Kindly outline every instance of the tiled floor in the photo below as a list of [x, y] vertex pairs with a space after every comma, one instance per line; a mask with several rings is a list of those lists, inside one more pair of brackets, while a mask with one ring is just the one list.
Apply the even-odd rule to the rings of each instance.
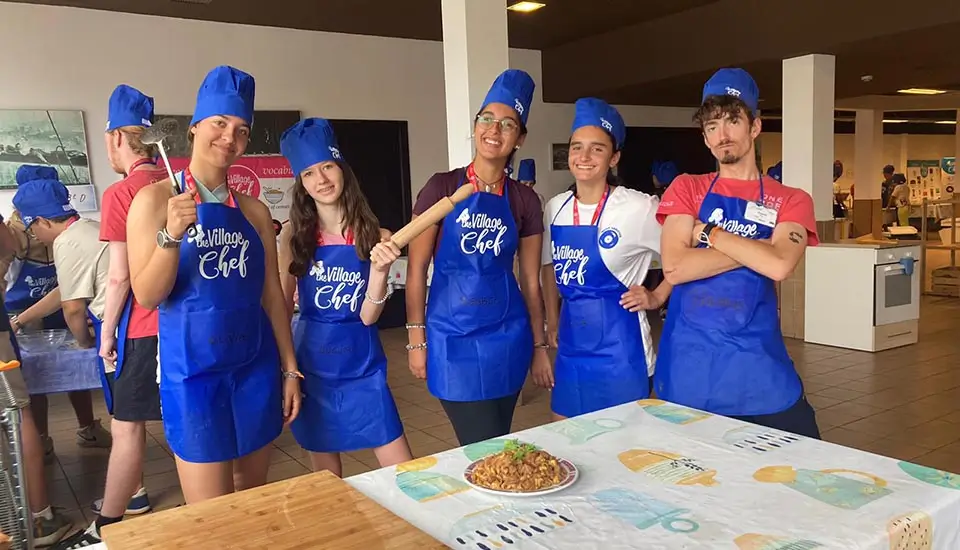
[[[805, 382], [810, 401], [814, 404], [825, 440], [950, 471], [960, 472], [960, 299], [926, 297], [922, 303], [920, 344], [875, 354], [810, 345], [790, 339], [787, 345]], [[48, 469], [54, 505], [63, 507], [78, 524], [93, 519], [88, 505], [102, 494], [108, 451], [78, 448], [74, 443], [75, 419], [65, 396], [51, 396], [51, 432], [56, 444], [58, 462]], [[457, 446], [454, 433], [437, 401], [406, 370], [403, 331], [384, 331], [383, 337], [391, 368], [389, 377], [414, 454], [421, 457]], [[148, 426], [149, 439], [144, 481], [157, 510], [183, 503], [173, 460], [159, 424]], [[276, 441], [270, 476], [271, 482], [307, 473], [309, 463], [290, 434], [286, 432]], [[548, 396], [542, 392], [517, 410], [513, 429], [520, 431], [549, 421]], [[365, 451], [344, 456], [344, 476], [350, 476], [378, 467], [373, 452]], [[94, 399], [100, 402], [98, 415], [109, 425], [101, 399]]]

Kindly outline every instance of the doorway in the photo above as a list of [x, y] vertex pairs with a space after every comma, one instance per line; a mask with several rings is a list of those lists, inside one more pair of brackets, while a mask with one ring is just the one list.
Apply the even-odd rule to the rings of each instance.
[[654, 161], [659, 160], [663, 161], [672, 160], [677, 166], [679, 173], [703, 174], [716, 170], [716, 160], [704, 144], [702, 132], [699, 128], [628, 127], [626, 140], [621, 155], [618, 172], [626, 187], [650, 194], [657, 194], [652, 182], [651, 167]]

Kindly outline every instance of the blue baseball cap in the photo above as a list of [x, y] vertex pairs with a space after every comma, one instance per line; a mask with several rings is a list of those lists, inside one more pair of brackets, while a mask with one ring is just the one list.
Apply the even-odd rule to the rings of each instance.
[[20, 184], [12, 201], [15, 208], [20, 214], [25, 226], [29, 227], [39, 218], [51, 219], [69, 215], [77, 215], [76, 211], [71, 204], [68, 190], [57, 178], [52, 179], [33, 179]]
[[289, 161], [294, 175], [298, 175], [309, 167], [321, 162], [342, 160], [333, 128], [328, 120], [320, 118], [308, 118], [298, 122], [283, 132], [280, 141], [281, 154]]
[[18, 186], [30, 181], [41, 179], [59, 180], [58, 172], [52, 166], [44, 165], [30, 165], [24, 164], [19, 167], [16, 173], [16, 182]]
[[517, 181], [536, 181], [536, 167], [534, 159], [524, 159], [519, 162]]
[[654, 176], [662, 187], [666, 187], [670, 185], [675, 178], [679, 175], [679, 170], [673, 161], [654, 161], [651, 168], [652, 175]]
[[767, 175], [778, 182], [782, 182], [782, 160], [774, 165], [768, 168]]
[[729, 95], [741, 99], [751, 111], [758, 111], [759, 89], [753, 77], [743, 69], [737, 68], [725, 68], [719, 70], [708, 80], [703, 89], [702, 103], [706, 102], [707, 97]]
[[500, 103], [514, 108], [524, 126], [526, 125], [535, 89], [535, 82], [529, 74], [522, 70], [510, 69], [500, 74], [491, 87], [484, 100], [481, 110], [492, 103]]
[[151, 127], [154, 111], [154, 100], [136, 89], [125, 84], [121, 84], [115, 88], [109, 99], [108, 108], [108, 118], [105, 131], [109, 132], [125, 126], [132, 126]]
[[255, 81], [254, 77], [238, 69], [228, 66], [218, 66], [207, 74], [198, 91], [195, 111], [190, 124], [192, 126], [205, 119], [212, 116], [235, 116], [242, 119], [249, 125], [253, 124], [255, 89]]
[[626, 129], [624, 121], [616, 108], [597, 98], [581, 98], [576, 101], [575, 108], [575, 114], [571, 130], [571, 134], [580, 128], [587, 126], [594, 126], [602, 128], [612, 135], [614, 142], [614, 147], [617, 151], [622, 148], [626, 138]]

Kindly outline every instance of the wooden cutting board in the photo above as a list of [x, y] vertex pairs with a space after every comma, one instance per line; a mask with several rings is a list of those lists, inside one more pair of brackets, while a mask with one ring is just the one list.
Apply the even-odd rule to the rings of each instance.
[[108, 550], [191, 549], [207, 550], [218, 549], [254, 550], [319, 549], [327, 548], [340, 550], [419, 549], [441, 549], [445, 546], [359, 492], [336, 476], [325, 471], [298, 477], [203, 502], [128, 520], [103, 528], [102, 534]]

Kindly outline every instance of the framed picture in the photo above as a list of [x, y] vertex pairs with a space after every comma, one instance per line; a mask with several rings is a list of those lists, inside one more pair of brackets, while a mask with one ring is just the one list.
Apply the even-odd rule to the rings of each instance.
[[568, 170], [568, 159], [569, 143], [556, 143], [552, 145], [551, 159], [552, 157], [552, 171], [564, 171]]
[[66, 186], [92, 184], [88, 160], [88, 151], [82, 111], [46, 110], [0, 110], [0, 189], [16, 189], [15, 175], [19, 167], [24, 164], [51, 165], [58, 171], [61, 180]]
[[[300, 111], [254, 111], [254, 122], [249, 143], [246, 150], [245, 155], [280, 155], [279, 141], [280, 137], [285, 130], [300, 120], [301, 116]], [[188, 115], [172, 115], [158, 114], [154, 116], [155, 121], [167, 118], [172, 118], [177, 120], [182, 131], [179, 135], [165, 139], [164, 144], [168, 157], [190, 157], [191, 146], [187, 138], [187, 134], [192, 116]]]

